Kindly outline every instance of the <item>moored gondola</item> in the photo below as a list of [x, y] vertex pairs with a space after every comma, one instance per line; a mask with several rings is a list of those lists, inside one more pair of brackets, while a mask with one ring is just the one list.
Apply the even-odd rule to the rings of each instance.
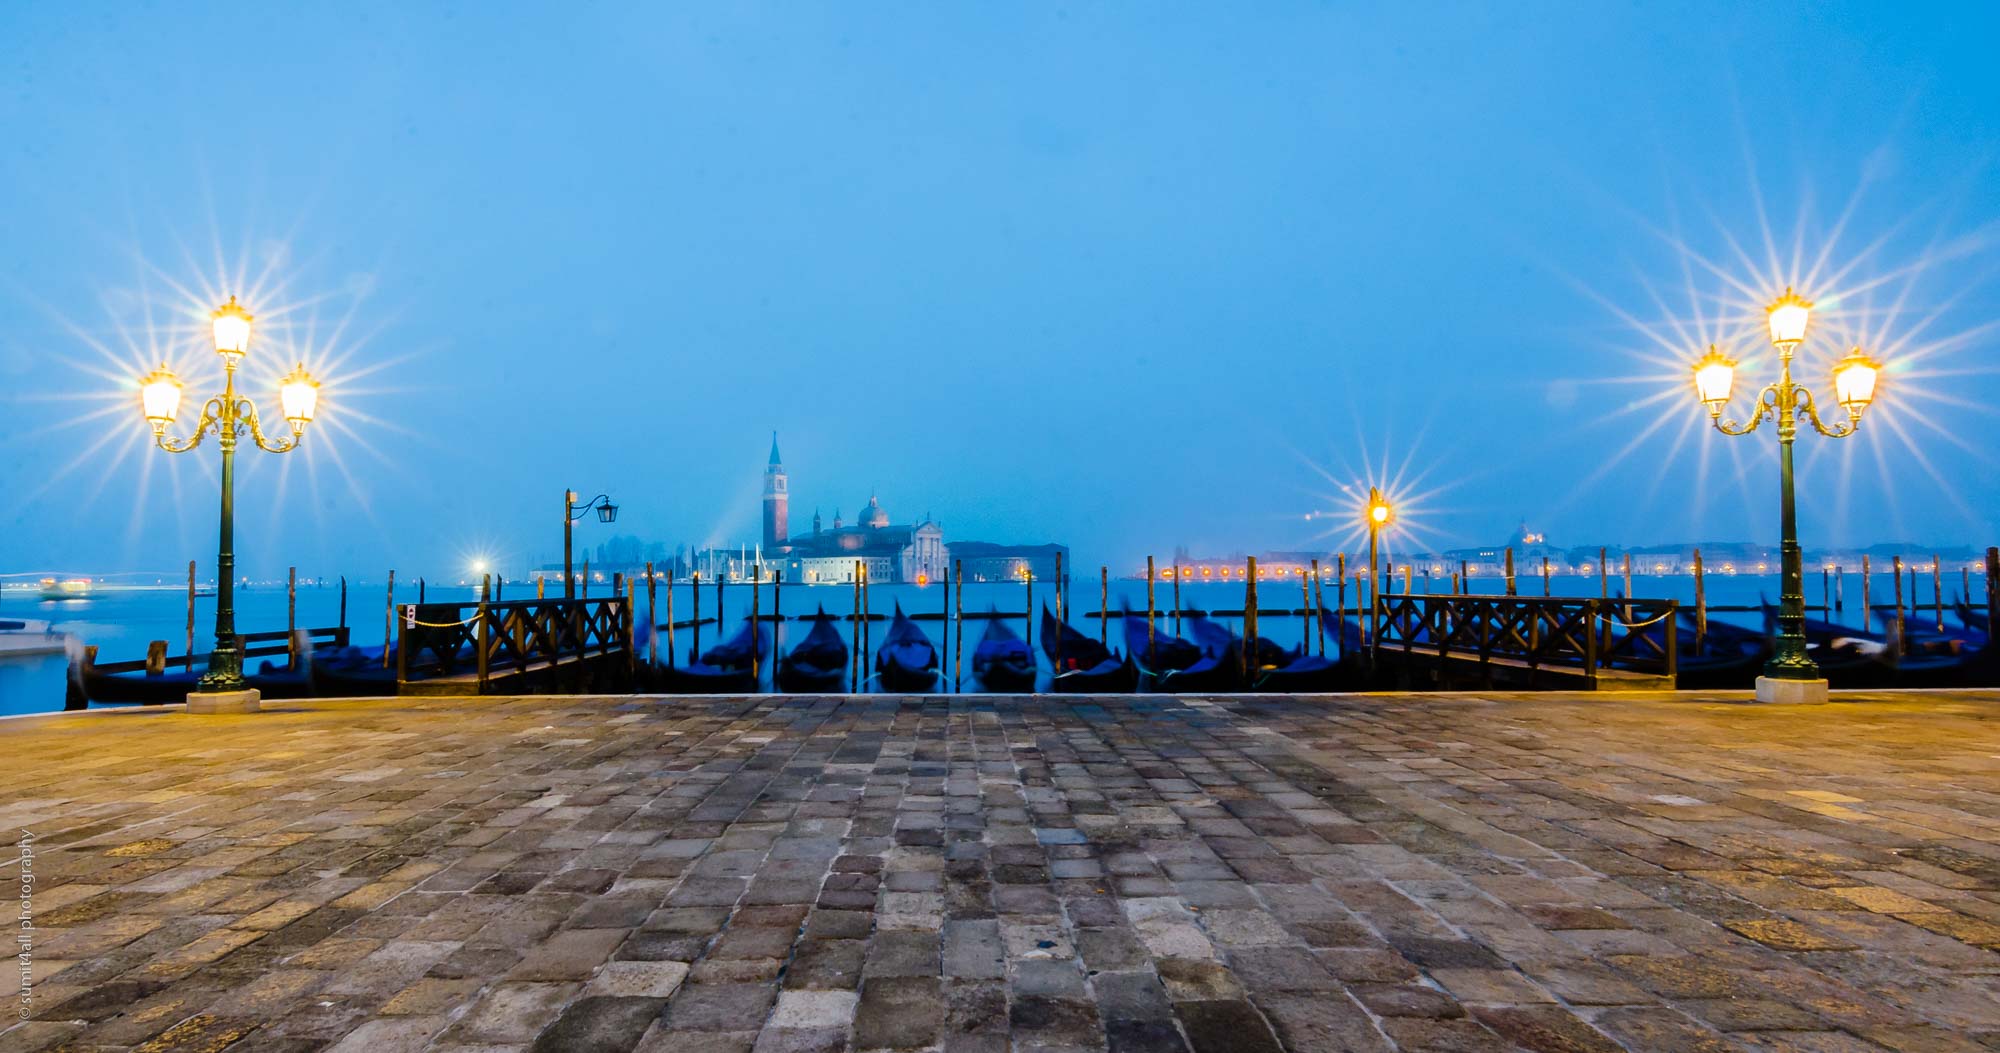
[[936, 686], [938, 659], [935, 647], [921, 629], [903, 613], [899, 602], [895, 607], [892, 622], [876, 655], [875, 664], [878, 679], [885, 689], [895, 692], [928, 692]]
[[844, 688], [851, 652], [832, 619], [821, 607], [811, 619], [812, 626], [803, 640], [778, 660], [774, 681], [780, 691], [794, 693], [836, 692]]
[[652, 677], [658, 689], [671, 694], [757, 693], [761, 688], [760, 679], [753, 666], [753, 655], [760, 658], [767, 653], [769, 637], [762, 627], [746, 620], [744, 626], [735, 636], [711, 649], [684, 665], [656, 667], [652, 670]]
[[1130, 693], [1138, 688], [1139, 670], [1129, 657], [1120, 655], [1097, 640], [1086, 636], [1056, 619], [1044, 604], [1041, 612], [1042, 648], [1055, 671], [1051, 678], [1050, 690], [1063, 693]]
[[1229, 653], [1208, 654], [1191, 641], [1167, 633], [1156, 624], [1149, 635], [1147, 620], [1127, 610], [1122, 621], [1128, 654], [1134, 655], [1144, 681], [1154, 690], [1173, 693], [1214, 693], [1234, 690], [1241, 684], [1240, 655]]
[[1026, 693], [1034, 691], [1039, 671], [1032, 651], [1025, 641], [1008, 626], [1005, 619], [990, 615], [973, 657], [973, 673], [981, 686], [986, 692], [1003, 693]]

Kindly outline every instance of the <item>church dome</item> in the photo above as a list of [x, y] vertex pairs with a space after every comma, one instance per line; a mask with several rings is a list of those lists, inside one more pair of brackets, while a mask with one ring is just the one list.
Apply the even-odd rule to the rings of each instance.
[[871, 528], [882, 528], [888, 526], [890, 522], [889, 517], [885, 510], [880, 506], [877, 498], [872, 494], [867, 506], [859, 520], [861, 525]]

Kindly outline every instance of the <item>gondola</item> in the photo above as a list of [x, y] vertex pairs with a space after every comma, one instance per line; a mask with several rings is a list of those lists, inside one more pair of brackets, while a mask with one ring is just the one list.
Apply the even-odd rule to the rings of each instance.
[[[71, 690], [87, 700], [95, 703], [156, 705], [184, 702], [188, 694], [199, 690], [199, 681], [206, 673], [208, 655], [199, 655], [192, 670], [184, 666], [150, 675], [141, 670], [112, 672], [98, 668], [88, 648], [71, 662]], [[245, 687], [257, 690], [265, 699], [291, 699], [309, 697], [315, 693], [311, 671], [316, 661], [312, 652], [302, 652], [297, 661], [276, 665], [266, 659], [244, 674]]]
[[[1254, 645], [1254, 666], [1240, 679], [1251, 691], [1274, 693], [1324, 693], [1352, 687], [1351, 679], [1339, 661], [1308, 653], [1304, 644], [1289, 650], [1260, 635]], [[1242, 637], [1206, 617], [1189, 620], [1189, 628], [1205, 655], [1227, 662], [1233, 654], [1240, 670], [1244, 648]]]
[[655, 667], [652, 671], [654, 681], [661, 691], [672, 694], [740, 694], [755, 693], [760, 689], [759, 676], [753, 669], [753, 654], [760, 658], [766, 653], [769, 640], [762, 627], [747, 621], [736, 636], [681, 666]]
[[390, 647], [385, 665], [382, 647], [347, 647], [316, 658], [310, 668], [313, 696], [339, 698], [395, 696], [398, 692], [395, 650]]
[[[1688, 690], [1717, 690], [1743, 688], [1751, 685], [1772, 653], [1770, 639], [1766, 634], [1726, 623], [1708, 621], [1705, 632], [1697, 638], [1694, 612], [1681, 608], [1676, 615], [1676, 687]], [[1662, 622], [1633, 632], [1646, 638], [1657, 654], [1665, 653], [1666, 625]], [[1613, 659], [1613, 665], [1628, 668], [1659, 669], [1658, 659], [1622, 656]]]
[[[1810, 656], [1818, 666], [1821, 675], [1835, 688], [1893, 687], [1897, 680], [1896, 648], [1888, 636], [1870, 633], [1865, 630], [1807, 617], [1801, 623]], [[1765, 633], [1775, 641], [1778, 629], [1776, 607], [1760, 597]]]
[[984, 691], [998, 693], [1030, 693], [1034, 691], [1038, 675], [1038, 667], [1032, 651], [1025, 641], [1008, 626], [1005, 619], [995, 616], [989, 618], [975, 650], [973, 665], [974, 673]]
[[1047, 605], [1043, 604], [1041, 611], [1041, 647], [1057, 674], [1094, 668], [1115, 657], [1113, 652], [1102, 643], [1079, 632], [1054, 617]]
[[882, 686], [891, 692], [908, 693], [928, 692], [936, 686], [938, 662], [936, 649], [923, 631], [902, 612], [899, 603], [895, 607], [892, 622], [876, 654], [875, 667]]
[[1209, 654], [1192, 642], [1165, 632], [1155, 625], [1149, 635], [1147, 619], [1130, 614], [1128, 609], [1123, 620], [1127, 652], [1135, 656], [1141, 673], [1153, 690], [1174, 693], [1209, 693], [1235, 690], [1241, 683], [1240, 656], [1233, 653]]
[[810, 620], [813, 624], [804, 639], [778, 660], [774, 680], [779, 691], [794, 693], [819, 693], [840, 691], [846, 683], [851, 652], [831, 617], [821, 608]]
[[1130, 693], [1138, 688], [1139, 670], [1129, 657], [1123, 656], [1057, 620], [1045, 604], [1041, 611], [1042, 647], [1055, 671], [1050, 680], [1050, 690], [1061, 693]]
[[1989, 612], [1976, 609], [1962, 598], [1955, 605], [1956, 615], [1966, 628], [1975, 632], [1991, 635]]

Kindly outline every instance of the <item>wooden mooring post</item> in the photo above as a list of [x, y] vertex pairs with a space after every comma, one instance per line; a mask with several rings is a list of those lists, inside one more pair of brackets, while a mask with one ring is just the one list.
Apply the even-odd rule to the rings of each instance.
[[1600, 546], [1599, 559], [1600, 599], [1608, 599], [1608, 549]]
[[861, 561], [857, 559], [854, 564], [852, 572], [851, 621], [851, 632], [850, 693], [855, 693], [859, 691], [862, 645], [862, 624]]
[[868, 667], [867, 662], [872, 656], [872, 600], [871, 591], [872, 579], [871, 564], [865, 560], [861, 564], [862, 600], [862, 608], [864, 619], [862, 625], [864, 644], [864, 659], [863, 674], [865, 683]]
[[391, 651], [396, 649], [391, 646], [395, 636], [395, 613], [394, 590], [395, 573], [392, 568], [388, 573], [386, 591], [384, 648], [383, 653], [383, 668], [389, 668], [391, 663]]
[[692, 640], [688, 658], [689, 665], [695, 664], [699, 659], [702, 619], [700, 605], [700, 574], [698, 570], [690, 573], [690, 585], [692, 600]]
[[762, 563], [754, 563], [752, 567], [752, 609], [750, 621], [751, 627], [751, 663], [753, 678], [753, 690], [761, 690], [761, 590]]
[[1469, 561], [1461, 559], [1460, 564], [1459, 578], [1463, 585], [1463, 593], [1469, 596], [1472, 592], [1472, 583], [1469, 571]]
[[1510, 596], [1517, 596], [1517, 589], [1513, 548], [1509, 546], [1504, 551], [1504, 563], [1503, 572], [1505, 580], [1505, 595]]
[[1176, 558], [1172, 580], [1173, 623], [1175, 635], [1179, 636], [1182, 630], [1181, 623], [1182, 614], [1181, 591], [1182, 570]]
[[1108, 641], [1108, 565], [1100, 565], [1100, 645], [1106, 645]]
[[424, 577], [420, 575], [419, 582], [419, 591], [418, 604], [421, 605], [427, 602], [427, 583]]
[[1346, 573], [1344, 552], [1336, 555], [1336, 599], [1337, 631], [1336, 635], [1337, 657], [1342, 659], [1346, 658], [1344, 625], [1346, 614]]
[[1311, 562], [1312, 567], [1313, 595], [1309, 605], [1312, 609], [1312, 616], [1317, 629], [1318, 643], [1318, 656], [1325, 657], [1325, 636], [1323, 583], [1318, 561], [1315, 557]]
[[288, 567], [287, 592], [287, 656], [294, 669], [298, 661], [297, 644], [295, 636], [297, 628], [296, 607], [297, 589], [296, 566]]
[[1024, 640], [1032, 653], [1035, 622], [1033, 615], [1033, 569], [1031, 564], [1024, 569], [1023, 578], [1025, 590], [1024, 611]]
[[1932, 569], [1934, 596], [1935, 629], [1941, 633], [1944, 629], [1941, 586], [1941, 561], [1940, 556], [1934, 553]]
[[1246, 561], [1246, 585], [1244, 613], [1244, 668], [1246, 684], [1254, 685], [1257, 677], [1257, 582], [1258, 576], [1255, 556], [1247, 556]]
[[1894, 581], [1894, 627], [1898, 645], [1898, 654], [1906, 653], [1907, 649], [1904, 633], [1904, 602], [1902, 562], [1899, 554], [1892, 557], [1892, 573]]
[[[1055, 597], [1055, 614], [1058, 624], [1067, 624], [1068, 619], [1065, 607], [1065, 577], [1062, 552], [1058, 550], [1055, 554], [1055, 581], [1054, 585]], [[1056, 642], [1060, 648], [1060, 633]]]
[[1695, 654], [1701, 654], [1707, 629], [1707, 610], [1705, 594], [1705, 570], [1700, 549], [1695, 547], [1693, 554], [1694, 593], [1695, 597]]
[[657, 584], [653, 563], [649, 560], [645, 564], [645, 571], [647, 586], [647, 601], [646, 616], [649, 628], [648, 635], [648, 651], [647, 658], [649, 666], [657, 665], [658, 650]]
[[[952, 619], [953, 609], [952, 605], [953, 591], [948, 566], [943, 573], [943, 596], [941, 604], [941, 642], [949, 641], [952, 627]], [[940, 657], [940, 682], [943, 683], [946, 667], [942, 657]]]
[[347, 583], [344, 574], [339, 577], [339, 600], [337, 625], [343, 628], [347, 626]]
[[1837, 612], [1844, 610], [1844, 567], [1837, 565], [1834, 569], [1834, 587], [1833, 610]]
[[955, 637], [953, 663], [954, 693], [962, 693], [962, 667], [964, 632], [963, 609], [963, 559], [955, 559], [953, 573], [957, 587], [954, 593], [954, 597], [957, 604], [954, 622]]
[[1872, 619], [1870, 604], [1870, 598], [1871, 586], [1870, 579], [1872, 571], [1870, 557], [1864, 553], [1862, 557], [1861, 570], [1861, 628], [1866, 631]]
[[1551, 568], [1550, 559], [1544, 555], [1541, 559], [1541, 573], [1544, 597], [1552, 596]]
[[673, 571], [671, 564], [665, 575], [667, 598], [665, 629], [667, 634], [666, 645], [668, 668], [674, 668], [677, 664], [674, 646], [674, 590]]
[[1302, 593], [1301, 653], [1311, 653], [1311, 634], [1313, 613], [1312, 594], [1313, 581], [1302, 573], [1300, 581]]
[[[189, 561], [186, 597], [186, 650], [184, 654], [184, 671], [191, 673], [193, 668], [193, 656], [195, 625], [196, 561]], [[343, 593], [343, 612], [344, 610], [344, 591]]]
[[1155, 558], [1148, 554], [1147, 561], [1146, 583], [1147, 605], [1147, 667], [1151, 670], [1156, 653], [1155, 604]]
[[1628, 601], [1624, 606], [1624, 617], [1627, 622], [1633, 621], [1632, 609], [1629, 602], [1633, 597], [1632, 566], [1631, 556], [1629, 551], [1622, 555], [1623, 598]]

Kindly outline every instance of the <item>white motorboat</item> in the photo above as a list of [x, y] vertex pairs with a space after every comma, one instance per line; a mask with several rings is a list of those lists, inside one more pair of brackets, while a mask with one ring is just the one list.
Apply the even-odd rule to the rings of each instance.
[[0, 661], [14, 658], [64, 653], [68, 638], [67, 634], [51, 631], [49, 622], [0, 618]]

